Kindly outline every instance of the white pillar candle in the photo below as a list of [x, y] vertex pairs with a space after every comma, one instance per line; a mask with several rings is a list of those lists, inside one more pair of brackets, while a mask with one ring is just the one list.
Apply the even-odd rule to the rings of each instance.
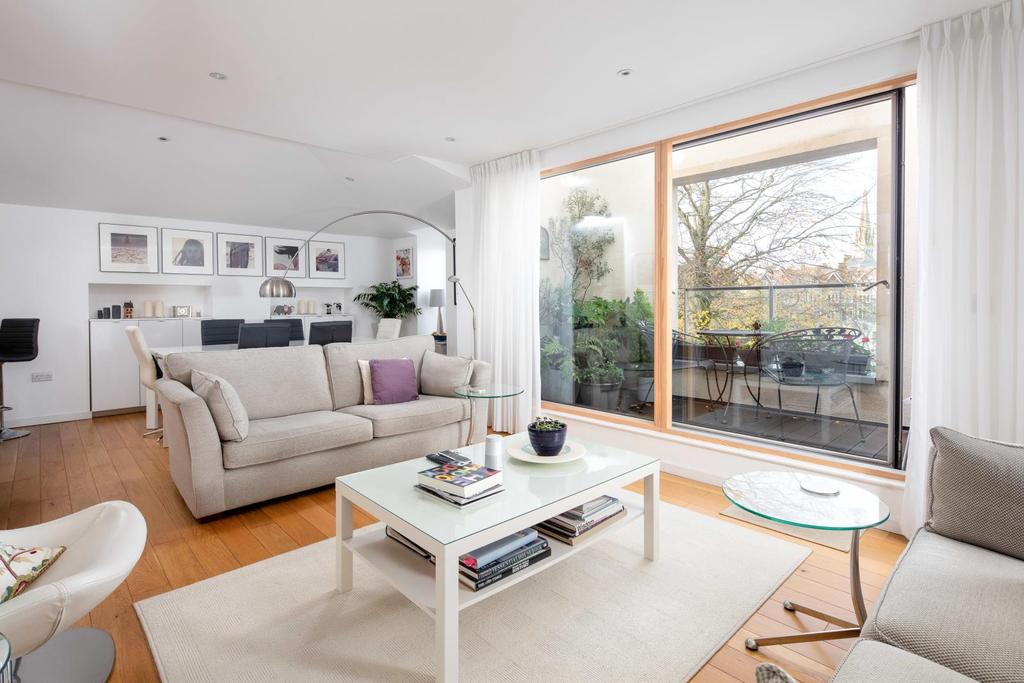
[[143, 313], [142, 317], [149, 318], [153, 318], [154, 309], [153, 302], [149, 300], [145, 300], [143, 304]]
[[153, 301], [153, 316], [159, 318], [164, 317], [164, 305], [162, 301]]

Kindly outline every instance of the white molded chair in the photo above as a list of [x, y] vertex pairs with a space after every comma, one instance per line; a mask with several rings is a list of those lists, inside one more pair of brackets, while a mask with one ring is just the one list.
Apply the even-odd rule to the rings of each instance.
[[[155, 384], [157, 380], [157, 371], [156, 362], [139, 327], [135, 326], [127, 326], [125, 330], [132, 350], [138, 360], [140, 382], [149, 392], [155, 392]], [[163, 430], [159, 427], [158, 412], [155, 405], [149, 406], [151, 400], [147, 399], [147, 431], [143, 433], [143, 437], [157, 435], [161, 438]]]
[[376, 337], [379, 340], [390, 340], [400, 338], [401, 326], [402, 322], [401, 319], [389, 318], [384, 318], [379, 321]]
[[108, 501], [52, 521], [28, 527], [0, 531], [0, 540], [16, 546], [65, 546], [66, 550], [41, 576], [19, 595], [0, 605], [0, 630], [9, 640], [15, 661], [15, 674], [25, 683], [36, 681], [105, 681], [113, 666], [114, 646], [110, 636], [97, 628], [70, 628], [113, 592], [125, 579], [137, 563], [146, 545], [147, 529], [145, 520], [137, 508], [125, 501]]

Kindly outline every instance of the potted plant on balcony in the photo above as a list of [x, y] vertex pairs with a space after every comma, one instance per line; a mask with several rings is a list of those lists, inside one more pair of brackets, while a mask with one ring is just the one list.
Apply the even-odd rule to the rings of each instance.
[[622, 368], [616, 363], [615, 358], [618, 346], [615, 341], [601, 334], [596, 334], [589, 336], [578, 336], [574, 352], [574, 375], [579, 387], [578, 403], [584, 405], [607, 411], [614, 410], [618, 404], [620, 391], [624, 374]]
[[552, 457], [558, 455], [564, 446], [567, 433], [567, 425], [563, 422], [547, 417], [538, 417], [528, 425], [528, 432], [531, 445], [538, 456]]
[[847, 371], [849, 374], [862, 376], [867, 375], [872, 355], [870, 348], [866, 345], [871, 341], [869, 337], [865, 335], [858, 341], [853, 342], [850, 353], [847, 360]]
[[374, 313], [378, 319], [394, 318], [399, 319], [405, 319], [419, 314], [421, 310], [416, 304], [416, 298], [417, 284], [405, 288], [397, 279], [389, 282], [382, 282], [371, 286], [365, 291], [355, 296], [353, 300]]

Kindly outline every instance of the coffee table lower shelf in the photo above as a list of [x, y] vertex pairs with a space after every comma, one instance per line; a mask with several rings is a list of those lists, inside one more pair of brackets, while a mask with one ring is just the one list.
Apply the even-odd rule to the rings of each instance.
[[[383, 526], [375, 526], [367, 529], [356, 531], [351, 539], [344, 542], [347, 547], [374, 566], [392, 586], [429, 615], [433, 616], [435, 609], [435, 565], [386, 536]], [[631, 494], [625, 492], [619, 496], [626, 510], [626, 515], [599, 527], [578, 544], [569, 545], [550, 538], [551, 555], [546, 559], [496, 583], [476, 592], [459, 582], [458, 606], [460, 610], [474, 604], [558, 563], [585, 548], [611, 531], [643, 517], [643, 503], [630, 500]]]

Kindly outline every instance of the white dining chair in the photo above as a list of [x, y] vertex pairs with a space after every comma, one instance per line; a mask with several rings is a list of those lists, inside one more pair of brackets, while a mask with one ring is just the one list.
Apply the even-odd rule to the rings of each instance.
[[400, 338], [401, 326], [402, 322], [401, 319], [389, 318], [384, 318], [379, 321], [376, 337], [377, 340], [390, 340]]
[[27, 683], [35, 681], [98, 682], [107, 680], [114, 664], [114, 644], [109, 634], [97, 628], [71, 628], [112, 593], [127, 577], [138, 561], [146, 544], [147, 525], [140, 511], [128, 502], [115, 500], [101, 503], [64, 517], [38, 525], [0, 531], [0, 541], [20, 547], [65, 546], [66, 550], [23, 592], [0, 605], [0, 630], [11, 644], [15, 679]]
[[154, 435], [162, 439], [162, 429], [159, 425], [159, 412], [156, 405], [155, 396], [155, 385], [158, 373], [156, 363], [143, 334], [138, 326], [129, 326], [124, 329], [132, 349], [138, 361], [140, 382], [147, 390], [146, 430], [143, 434], [144, 437]]

